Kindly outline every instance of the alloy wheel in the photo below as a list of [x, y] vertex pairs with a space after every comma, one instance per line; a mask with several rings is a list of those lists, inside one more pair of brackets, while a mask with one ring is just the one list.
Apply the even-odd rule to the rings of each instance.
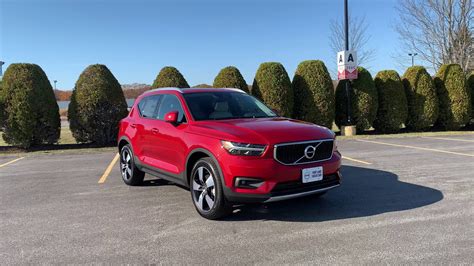
[[122, 177], [126, 180], [130, 180], [132, 176], [132, 166], [131, 155], [129, 151], [130, 150], [124, 149], [122, 152], [120, 161], [121, 167], [121, 171]]
[[216, 191], [215, 187], [214, 178], [211, 172], [205, 167], [201, 166], [194, 173], [192, 181], [193, 199], [197, 207], [202, 211], [206, 212], [210, 211], [213, 207], [215, 203], [216, 197]]

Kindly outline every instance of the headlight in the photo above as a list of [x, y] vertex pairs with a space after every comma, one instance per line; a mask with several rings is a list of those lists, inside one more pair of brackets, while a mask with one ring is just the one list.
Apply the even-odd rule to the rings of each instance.
[[258, 156], [262, 155], [265, 149], [266, 145], [252, 144], [242, 143], [227, 141], [221, 141], [222, 145], [223, 148], [233, 155], [254, 156]]
[[339, 151], [338, 150], [337, 144], [336, 137], [334, 137], [333, 146], [333, 152]]

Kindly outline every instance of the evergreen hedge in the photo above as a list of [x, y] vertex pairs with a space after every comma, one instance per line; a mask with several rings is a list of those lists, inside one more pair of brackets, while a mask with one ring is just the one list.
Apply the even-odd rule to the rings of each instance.
[[409, 68], [408, 68], [403, 76], [403, 83], [407, 99], [408, 107], [408, 117], [406, 127], [415, 131], [419, 131], [427, 129], [435, 123], [438, 116], [438, 100], [434, 83], [432, 78], [423, 66], [414, 66]]
[[335, 100], [333, 83], [329, 73], [324, 63], [318, 60], [308, 60], [300, 63], [298, 66], [292, 83], [294, 92], [294, 116], [298, 119], [318, 124], [326, 127], [331, 128], [335, 117]]
[[191, 87], [189, 85], [183, 76], [179, 71], [179, 70], [174, 67], [168, 66], [166, 66], [161, 69], [154, 82], [153, 83], [152, 87], [155, 88], [164, 88], [168, 87], [181, 88], [187, 88]]
[[4, 113], [4, 108], [5, 110], [4, 103], [3, 95], [2, 84], [2, 80], [0, 80], [0, 131], [4, 130], [3, 129]]
[[214, 80], [213, 87], [216, 88], [235, 88], [240, 89], [246, 92], [249, 92], [247, 83], [246, 82], [240, 72], [236, 67], [232, 66], [229, 66], [222, 69], [215, 78]]
[[402, 82], [397, 72], [392, 70], [386, 70], [384, 71], [380, 71], [376, 76], [374, 81], [378, 94], [378, 109], [376, 118], [373, 125], [376, 130], [382, 133], [391, 133], [399, 131], [402, 126], [406, 123], [408, 112], [407, 100]]
[[28, 148], [35, 145], [46, 144], [53, 144], [58, 141], [60, 134], [60, 123], [59, 110], [52, 87], [45, 73], [38, 65], [20, 63], [22, 64], [11, 64], [5, 72], [2, 83], [2, 88], [0, 91], [0, 98], [3, 106], [3, 138], [7, 144], [24, 148]]
[[[350, 95], [351, 101], [351, 116], [352, 124], [356, 125], [358, 132], [362, 132], [372, 127], [377, 115], [378, 105], [378, 95], [373, 78], [369, 71], [362, 67], [358, 67], [358, 79], [354, 80], [351, 85]], [[339, 128], [347, 125], [347, 97], [345, 88], [347, 80], [343, 80], [338, 83], [336, 90], [336, 123]]]
[[456, 130], [469, 123], [471, 115], [471, 101], [469, 92], [466, 85], [466, 78], [461, 66], [454, 64], [446, 64], [441, 66], [435, 78], [435, 84], [439, 102], [439, 116], [436, 125], [439, 128], [447, 130]]
[[270, 107], [277, 110], [281, 116], [290, 117], [292, 116], [293, 106], [293, 92], [291, 83], [287, 73], [282, 64], [275, 62], [267, 62], [261, 64], [258, 69], [252, 85], [251, 94], [265, 102]]
[[94, 143], [99, 145], [103, 145], [115, 142], [117, 137], [119, 121], [127, 115], [127, 104], [123, 92], [119, 83], [110, 71], [105, 65], [96, 64], [88, 67], [82, 72], [78, 79], [74, 88], [68, 110], [68, 117], [72, 133], [77, 142], [82, 143]]
[[470, 91], [471, 101], [471, 119], [474, 119], [474, 71], [473, 71], [468, 75], [467, 79], [468, 89]]

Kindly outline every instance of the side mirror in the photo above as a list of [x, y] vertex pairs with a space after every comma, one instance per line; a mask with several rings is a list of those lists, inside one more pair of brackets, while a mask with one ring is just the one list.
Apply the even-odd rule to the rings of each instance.
[[178, 111], [173, 111], [166, 113], [164, 119], [164, 121], [172, 124], [177, 124], [178, 116]]

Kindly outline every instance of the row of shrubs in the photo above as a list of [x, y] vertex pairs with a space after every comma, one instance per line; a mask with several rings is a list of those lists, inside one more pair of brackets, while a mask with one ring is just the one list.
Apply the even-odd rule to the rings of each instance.
[[[351, 99], [352, 121], [361, 132], [372, 127], [378, 132], [385, 133], [397, 132], [404, 126], [411, 130], [417, 131], [426, 130], [434, 126], [440, 129], [453, 130], [458, 129], [467, 124], [473, 116], [471, 94], [474, 89], [474, 76], [472, 72], [467, 79], [460, 66], [451, 64], [442, 66], [433, 80], [424, 67], [416, 66], [409, 68], [401, 78], [394, 70], [381, 71], [373, 78], [366, 69], [359, 67], [359, 79], [352, 81]], [[317, 60], [310, 60], [299, 63], [292, 82], [282, 64], [274, 62], [262, 63], [258, 69], [250, 89], [238, 69], [232, 66], [222, 69], [214, 80], [213, 87], [229, 87], [241, 89], [264, 101], [269, 106], [279, 111], [282, 116], [292, 117], [322, 125], [331, 128], [334, 121], [339, 127], [347, 124], [347, 97], [345, 89], [346, 81], [339, 82], [335, 91], [329, 73], [324, 63]], [[6, 71], [0, 86], [0, 127], [3, 131], [3, 138], [9, 144], [26, 148], [41, 144], [53, 144], [58, 142], [60, 131], [59, 111], [50, 82], [42, 69], [36, 64], [11, 64]], [[127, 105], [120, 84], [107, 67], [97, 64], [88, 67], [81, 73], [73, 91], [68, 111], [68, 117], [72, 133], [77, 142], [104, 145], [116, 140], [118, 123], [127, 113]], [[153, 83], [152, 88], [172, 87], [187, 88], [190, 86], [181, 73], [174, 67], [164, 67], [159, 73]]]
[[[455, 64], [448, 64], [442, 66], [433, 79], [424, 67], [418, 66], [409, 67], [401, 78], [395, 70], [380, 71], [374, 78], [363, 66], [358, 68], [359, 78], [351, 82], [352, 91], [350, 89], [352, 124], [357, 126], [358, 131], [364, 131], [372, 128], [381, 133], [395, 133], [405, 126], [408, 130], [417, 131], [427, 130], [434, 127], [439, 130], [456, 130], [468, 124], [474, 116], [474, 96], [474, 72], [467, 77], [460, 66]], [[314, 60], [300, 62], [291, 83], [285, 68], [280, 64], [273, 62], [261, 64], [256, 74], [250, 93], [261, 99], [268, 105], [280, 111], [283, 116], [292, 117], [322, 125], [331, 128], [334, 120], [338, 127], [347, 125], [347, 94], [345, 89], [347, 80], [339, 82], [335, 92], [331, 78], [327, 69], [322, 61]], [[216, 87], [237, 87], [245, 82], [236, 68], [224, 68], [215, 79], [225, 81], [218, 83]], [[231, 72], [225, 76], [238, 77], [238, 81], [225, 83], [226, 78], [220, 78], [221, 73]]]

